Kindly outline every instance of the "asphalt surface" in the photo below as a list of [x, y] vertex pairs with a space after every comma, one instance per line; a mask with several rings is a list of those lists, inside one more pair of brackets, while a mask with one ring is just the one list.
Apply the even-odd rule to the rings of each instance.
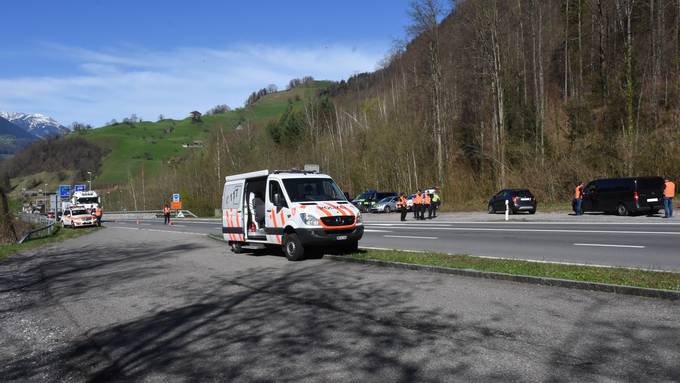
[[170, 233], [148, 226], [131, 227], [107, 222], [108, 227], [91, 235], [0, 260], [0, 380], [9, 382], [116, 381], [174, 382], [179, 381], [349, 381], [353, 382], [476, 381], [576, 382], [593, 381], [680, 381], [680, 305], [676, 302], [620, 295], [340, 263], [322, 259], [288, 263], [283, 256], [264, 253], [232, 255], [224, 244], [187, 229]]
[[[446, 214], [432, 220], [415, 221], [410, 213], [406, 222], [400, 222], [397, 214], [365, 214], [365, 234], [359, 245], [365, 248], [384, 249], [421, 250], [470, 255], [580, 264], [632, 267], [660, 270], [680, 271], [680, 219], [665, 220], [658, 217], [622, 217], [603, 215], [589, 215], [578, 217], [562, 214], [515, 215], [506, 223], [502, 214], [492, 215], [476, 213]], [[176, 221], [173, 226], [165, 226], [161, 220], [123, 221], [112, 223], [121, 227], [138, 227], [152, 230], [177, 231], [195, 233], [221, 233], [221, 223], [217, 220], [186, 219]]]

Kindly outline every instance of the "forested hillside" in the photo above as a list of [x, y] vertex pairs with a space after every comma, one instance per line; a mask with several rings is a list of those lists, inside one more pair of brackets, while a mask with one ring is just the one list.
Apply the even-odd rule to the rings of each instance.
[[213, 136], [209, 147], [175, 178], [171, 172], [165, 177], [202, 207], [218, 207], [221, 181], [215, 169], [219, 167], [221, 175], [263, 168], [280, 168], [317, 162], [347, 190], [354, 194], [366, 188], [408, 191], [428, 185], [441, 185], [448, 206], [483, 208], [482, 202], [496, 188], [516, 186], [530, 187], [542, 202], [568, 200], [574, 181], [606, 176], [656, 174], [680, 177], [677, 147], [680, 142], [680, 0], [545, 0], [460, 0], [448, 15], [437, 1], [421, 0], [412, 4], [413, 23], [408, 30], [413, 40], [393, 50], [379, 71], [357, 75], [334, 85], [320, 97], [305, 99], [302, 108], [291, 110], [274, 122]]

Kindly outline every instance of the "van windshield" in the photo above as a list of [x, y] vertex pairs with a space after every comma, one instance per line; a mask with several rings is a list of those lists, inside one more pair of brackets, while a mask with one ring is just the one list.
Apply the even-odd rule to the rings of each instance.
[[284, 179], [283, 182], [291, 202], [324, 201], [346, 201], [345, 196], [332, 179], [326, 178], [299, 178], [297, 179]]

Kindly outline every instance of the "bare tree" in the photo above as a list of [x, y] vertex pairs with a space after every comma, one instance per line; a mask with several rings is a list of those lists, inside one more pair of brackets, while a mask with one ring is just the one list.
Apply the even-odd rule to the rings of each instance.
[[444, 156], [444, 138], [447, 134], [443, 115], [443, 87], [440, 60], [439, 43], [439, 20], [445, 13], [445, 7], [437, 0], [416, 0], [411, 3], [410, 14], [413, 23], [406, 30], [413, 36], [424, 36], [428, 41], [429, 63], [431, 88], [433, 130], [436, 148], [437, 178], [438, 183], [443, 186], [445, 181]]

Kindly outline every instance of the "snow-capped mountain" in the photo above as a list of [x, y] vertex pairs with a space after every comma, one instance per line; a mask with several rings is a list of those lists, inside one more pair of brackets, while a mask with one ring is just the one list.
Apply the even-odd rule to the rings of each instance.
[[69, 131], [66, 127], [63, 126], [51, 117], [40, 114], [32, 114], [12, 112], [0, 112], [0, 117], [1, 117], [20, 127], [29, 133], [40, 138], [44, 138], [63, 134]]

